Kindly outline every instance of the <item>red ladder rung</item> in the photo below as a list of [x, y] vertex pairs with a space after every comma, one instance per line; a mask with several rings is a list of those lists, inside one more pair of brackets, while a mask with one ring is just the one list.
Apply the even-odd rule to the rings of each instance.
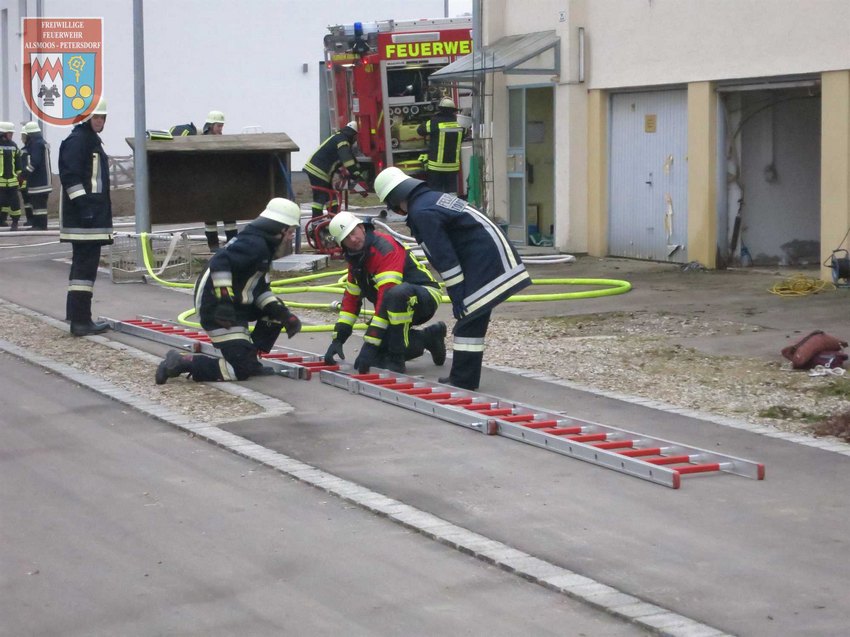
[[507, 422], [516, 423], [523, 423], [531, 421], [535, 418], [535, 414], [519, 414], [507, 416], [500, 419]]
[[430, 401], [439, 401], [452, 398], [452, 392], [435, 392], [430, 394], [420, 396], [422, 399]]
[[408, 389], [398, 390], [407, 395], [424, 397], [425, 395], [433, 393], [433, 388], [429, 387], [413, 387], [415, 388]]
[[639, 457], [653, 455], [661, 455], [661, 447], [655, 447], [653, 448], [638, 448], [636, 449], [618, 452], [622, 455], [630, 457]]
[[634, 441], [630, 440], [616, 440], [614, 441], [602, 442], [592, 445], [593, 446], [600, 449], [604, 449], [608, 450], [611, 449], [630, 448], [634, 446]]
[[553, 419], [548, 420], [542, 420], [529, 422], [525, 423], [520, 423], [525, 427], [533, 429], [543, 429], [550, 428], [554, 427], [558, 425], [558, 421]]
[[541, 428], [541, 432], [550, 434], [555, 435], [569, 435], [578, 434], [582, 432], [582, 427], [577, 426], [575, 427], [550, 427], [542, 429]]
[[356, 374], [352, 375], [353, 379], [359, 380], [367, 382], [371, 382], [380, 378], [381, 378], [380, 374], [374, 373], [368, 373], [366, 374]]
[[687, 455], [678, 455], [676, 456], [667, 456], [659, 458], [654, 458], [645, 460], [646, 462], [658, 465], [676, 464], [683, 463], [689, 463], [691, 458]]
[[474, 404], [470, 404], [465, 408], [472, 411], [483, 411], [492, 409], [494, 403], [476, 403]]
[[672, 469], [680, 474], [686, 474], [706, 472], [716, 471], [720, 470], [720, 463], [708, 463], [706, 464], [690, 465], [683, 467], [677, 467]]
[[587, 434], [572, 436], [569, 437], [569, 439], [575, 442], [582, 442], [601, 441], [607, 439], [608, 434], [604, 433], [597, 433], [595, 434]]
[[484, 410], [480, 412], [482, 415], [489, 416], [504, 416], [509, 415], [513, 412], [513, 408], [500, 408], [496, 409]]
[[439, 400], [435, 401], [439, 404], [448, 405], [454, 405], [458, 406], [465, 405], [472, 403], [473, 399], [472, 397], [458, 397], [456, 398], [451, 398], [444, 400]]

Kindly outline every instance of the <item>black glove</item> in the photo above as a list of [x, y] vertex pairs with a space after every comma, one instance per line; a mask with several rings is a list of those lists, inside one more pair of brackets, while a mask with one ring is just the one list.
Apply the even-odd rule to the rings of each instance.
[[334, 325], [333, 339], [343, 345], [351, 335], [353, 330], [352, 324], [339, 321]]
[[324, 361], [326, 365], [335, 365], [336, 363], [334, 356], [337, 355], [344, 360], [345, 356], [343, 350], [343, 343], [337, 340], [333, 340], [327, 350], [324, 356]]
[[220, 326], [224, 328], [231, 328], [237, 319], [234, 305], [231, 299], [228, 297], [222, 299], [215, 307], [213, 315], [213, 320]]
[[452, 303], [452, 307], [453, 315], [456, 320], [459, 320], [465, 316], [465, 311], [463, 303], [463, 292], [458, 292], [450, 296]]
[[290, 312], [289, 317], [285, 320], [283, 324], [288, 338], [292, 339], [291, 338], [301, 331], [302, 324], [299, 318], [295, 315]]
[[378, 354], [378, 346], [366, 342], [362, 347], [358, 356], [355, 361], [354, 366], [360, 374], [368, 373], [372, 365], [374, 365]]

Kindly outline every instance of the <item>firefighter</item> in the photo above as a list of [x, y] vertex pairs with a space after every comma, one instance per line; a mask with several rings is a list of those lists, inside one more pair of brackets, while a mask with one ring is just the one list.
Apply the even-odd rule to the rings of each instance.
[[[341, 168], [345, 169], [350, 176], [359, 182], [358, 186], [365, 191], [367, 186], [363, 179], [359, 166], [352, 152], [352, 148], [358, 133], [358, 125], [356, 121], [350, 121], [336, 133], [327, 138], [313, 154], [304, 166], [310, 182], [312, 191], [312, 217], [317, 217], [324, 214], [324, 207], [331, 198], [332, 182], [334, 173]], [[334, 201], [330, 209], [333, 214], [337, 211], [337, 205]]]
[[107, 116], [107, 101], [102, 97], [89, 118], [76, 126], [59, 147], [59, 174], [62, 187], [60, 206], [60, 241], [72, 243], [72, 257], [66, 301], [66, 320], [70, 321], [71, 335], [84, 336], [106, 331], [108, 323], [92, 321], [91, 307], [94, 287], [102, 246], [113, 244], [113, 235], [108, 156], [103, 147], [99, 133], [103, 130]]
[[10, 230], [17, 231], [20, 216], [19, 183], [19, 178], [21, 171], [21, 163], [20, 152], [17, 145], [13, 140], [14, 130], [14, 124], [10, 122], [0, 122], [0, 226], [7, 227], [6, 219], [11, 218], [11, 225]]
[[458, 176], [460, 169], [460, 153], [464, 130], [457, 121], [456, 116], [457, 107], [451, 98], [443, 97], [438, 104], [438, 113], [417, 128], [418, 134], [428, 139], [429, 147], [426, 166], [428, 186], [436, 190], [448, 193], [456, 194], [458, 190]]
[[[217, 110], [213, 110], [208, 113], [202, 131], [202, 135], [222, 135], [225, 122], [225, 116], [223, 112]], [[217, 220], [206, 220], [204, 223], [205, 234], [210, 252], [214, 252], [219, 249], [220, 245], [218, 231], [218, 224]], [[237, 224], [235, 220], [226, 220], [222, 222], [224, 228], [226, 239], [228, 242], [236, 236], [238, 232]]]
[[443, 279], [457, 322], [453, 330], [453, 359], [450, 374], [439, 381], [472, 391], [479, 387], [486, 333], [493, 307], [532, 283], [515, 248], [494, 222], [463, 200], [452, 195], [436, 191], [420, 180], [410, 177], [394, 166], [382, 171], [376, 178], [375, 191], [388, 207], [405, 216], [411, 232], [424, 251], [429, 261]]
[[24, 147], [22, 154], [22, 194], [26, 192], [24, 199], [28, 225], [31, 225], [34, 230], [47, 230], [48, 214], [47, 204], [49, 195], [52, 190], [52, 177], [49, 146], [44, 139], [40, 128], [37, 122], [33, 121], [24, 125], [22, 132]]
[[[263, 366], [258, 359], [258, 352], [269, 352], [283, 329], [290, 339], [301, 330], [301, 321], [271, 292], [268, 275], [272, 260], [281, 256], [292, 239], [300, 221], [300, 209], [296, 203], [282, 198], [273, 198], [257, 218], [249, 223], [238, 236], [213, 255], [207, 267], [195, 284], [195, 307], [201, 324], [215, 347], [221, 350], [223, 358], [199, 354], [186, 354], [171, 349], [156, 370], [155, 383], [161, 384], [186, 372], [195, 381], [241, 381], [253, 376], [273, 373], [271, 368]], [[256, 321], [253, 331], [249, 333], [249, 323]]]
[[439, 285], [425, 266], [408, 250], [389, 235], [376, 231], [371, 222], [364, 222], [348, 211], [341, 211], [330, 220], [329, 231], [334, 240], [342, 247], [348, 266], [347, 280], [338, 320], [334, 327], [333, 340], [325, 355], [325, 362], [330, 365], [335, 364], [334, 355], [344, 359], [343, 345], [351, 334], [365, 297], [374, 305], [374, 313], [364, 338], [365, 342], [355, 362], [355, 367], [361, 373], [367, 373], [372, 365], [400, 373], [405, 373], [405, 361], [416, 358], [429, 351], [435, 365], [442, 366], [446, 357], [445, 339], [447, 330], [445, 323], [439, 322], [421, 330], [411, 328], [423, 324], [434, 316], [442, 297]]

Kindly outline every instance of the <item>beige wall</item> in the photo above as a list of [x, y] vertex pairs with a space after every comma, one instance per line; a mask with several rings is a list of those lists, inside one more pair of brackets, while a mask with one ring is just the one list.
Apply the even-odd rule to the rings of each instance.
[[[822, 121], [821, 170], [821, 264], [830, 257], [832, 250], [838, 247], [838, 242], [844, 237], [850, 227], [850, 71], [829, 72], [822, 75]], [[820, 273], [824, 280], [831, 280], [831, 271], [824, 267]], [[846, 240], [842, 247], [846, 249], [850, 248]]]
[[717, 159], [717, 97], [712, 82], [699, 82], [688, 85], [688, 222], [688, 261], [696, 261], [709, 268], [715, 268], [717, 260], [717, 187], [716, 173]]
[[588, 34], [592, 44], [590, 88], [646, 86], [699, 81], [808, 73], [850, 68], [850, 48], [847, 34], [850, 23], [850, 3], [845, 0], [587, 0]]

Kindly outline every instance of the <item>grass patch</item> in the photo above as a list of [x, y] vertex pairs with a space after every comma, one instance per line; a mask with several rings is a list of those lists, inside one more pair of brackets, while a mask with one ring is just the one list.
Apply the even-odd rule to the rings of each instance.
[[758, 417], [779, 420], [791, 420], [798, 421], [810, 424], [817, 424], [822, 423], [825, 419], [824, 415], [810, 413], [791, 407], [780, 405], [774, 405], [758, 412]]
[[816, 395], [824, 397], [835, 397], [850, 400], [850, 381], [843, 379], [834, 379], [823, 385], [819, 386], [812, 390]]

